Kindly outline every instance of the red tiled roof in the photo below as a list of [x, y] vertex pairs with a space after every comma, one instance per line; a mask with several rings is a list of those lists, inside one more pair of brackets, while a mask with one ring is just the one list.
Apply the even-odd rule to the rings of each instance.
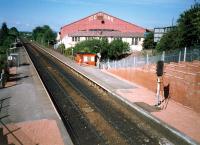
[[[123, 32], [143, 33], [147, 30], [142, 27], [136, 25], [123, 20], [105, 13], [103, 12], [99, 12], [95, 14], [94, 14], [80, 20], [74, 22], [70, 24], [63, 26], [60, 31], [61, 39], [70, 34], [80, 31], [89, 31], [92, 29], [102, 29], [113, 30]], [[102, 18], [99, 18], [100, 17]]]
[[128, 23], [137, 27], [139, 27], [143, 29], [146, 29], [142, 27], [127, 21], [123, 20], [119, 18], [106, 13], [102, 11], [98, 11], [100, 12], [97, 12], [93, 14], [78, 20], [71, 23], [65, 25], [60, 28], [60, 29], [64, 29], [63, 28], [74, 24], [80, 21], [88, 18], [92, 16], [100, 13], [105, 14], [107, 15], [115, 18], [126, 23]]
[[75, 32], [68, 35], [71, 37], [78, 37], [76, 36], [81, 37], [144, 37], [144, 33], [141, 33], [127, 32], [111, 31], [77, 31], [79, 32]]

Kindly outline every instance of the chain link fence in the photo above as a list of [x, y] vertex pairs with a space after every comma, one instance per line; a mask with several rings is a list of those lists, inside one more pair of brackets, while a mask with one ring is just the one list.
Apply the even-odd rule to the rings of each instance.
[[164, 52], [161, 54], [156, 55], [152, 56], [146, 54], [146, 56], [129, 56], [125, 58], [124, 59], [111, 61], [112, 60], [105, 60], [101, 62], [100, 67], [101, 69], [118, 68], [138, 67], [142, 67], [142, 66], [151, 64], [155, 64], [158, 62], [156, 61], [162, 60], [166, 63], [175, 62], [179, 63], [177, 62], [183, 61], [190, 62], [195, 60], [199, 60], [200, 62], [200, 47], [195, 47], [197, 48], [186, 49], [188, 48], [181, 49], [178, 51], [174, 52], [170, 52], [166, 53]]

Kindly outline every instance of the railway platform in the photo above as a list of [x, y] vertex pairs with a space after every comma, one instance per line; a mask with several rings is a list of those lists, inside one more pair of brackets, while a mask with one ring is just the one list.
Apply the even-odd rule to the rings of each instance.
[[[0, 117], [7, 116], [0, 120], [7, 126], [3, 128], [3, 135], [6, 136], [8, 144], [19, 144], [34, 145], [38, 144], [49, 145], [73, 145], [68, 133], [65, 128], [63, 123], [52, 102], [38, 74], [24, 47], [20, 47], [18, 51], [20, 59], [20, 66], [10, 68], [11, 77], [7, 83], [5, 88], [0, 89], [0, 100], [4, 99], [1, 103]], [[9, 133], [6, 127], [10, 130]], [[2, 128], [2, 123], [0, 125]]]
[[[44, 48], [40, 46], [39, 47], [60, 61], [73, 69], [105, 90], [129, 105], [146, 117], [160, 125], [170, 131], [190, 144], [200, 144], [200, 115], [194, 111], [170, 99], [162, 108], [158, 108], [154, 107], [155, 101], [155, 93], [143, 87], [133, 83], [131, 83], [118, 77], [98, 69], [94, 67], [89, 67], [81, 66], [77, 64], [70, 59], [57, 52], [53, 50]], [[38, 46], [40, 45], [34, 44]]]

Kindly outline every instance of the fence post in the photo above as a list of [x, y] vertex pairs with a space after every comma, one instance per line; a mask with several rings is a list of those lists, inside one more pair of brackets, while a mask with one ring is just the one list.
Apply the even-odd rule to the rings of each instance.
[[135, 55], [134, 57], [134, 66], [135, 68], [136, 60]]
[[126, 60], [124, 58], [124, 68], [126, 68]]
[[187, 49], [185, 46], [184, 55], [184, 63], [186, 61], [186, 57]]
[[179, 64], [181, 60], [181, 50], [179, 53]]
[[147, 52], [146, 58], [147, 62], [146, 62], [148, 66], [149, 62], [149, 56]]
[[163, 51], [162, 58], [163, 61], [165, 61], [165, 51]]
[[17, 56], [17, 62], [18, 60], [17, 64], [18, 62], [18, 68], [20, 65], [20, 58], [19, 54], [20, 56], [19, 52]]
[[110, 67], [109, 58], [107, 64], [109, 70]]

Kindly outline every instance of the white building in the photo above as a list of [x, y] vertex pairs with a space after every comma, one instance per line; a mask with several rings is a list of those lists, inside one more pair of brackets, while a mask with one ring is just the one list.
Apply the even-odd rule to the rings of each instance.
[[58, 43], [56, 44], [58, 45], [62, 43], [65, 44], [66, 49], [67, 48], [75, 46], [75, 44], [81, 41], [92, 39], [96, 39], [107, 38], [109, 42], [116, 39], [120, 39], [125, 42], [129, 43], [131, 50], [141, 51], [144, 38], [144, 34], [147, 30], [143, 28], [134, 24], [133, 24], [107, 14], [102, 12], [100, 12], [93, 15], [87, 17], [80, 20], [67, 25], [61, 28], [57, 38]]

